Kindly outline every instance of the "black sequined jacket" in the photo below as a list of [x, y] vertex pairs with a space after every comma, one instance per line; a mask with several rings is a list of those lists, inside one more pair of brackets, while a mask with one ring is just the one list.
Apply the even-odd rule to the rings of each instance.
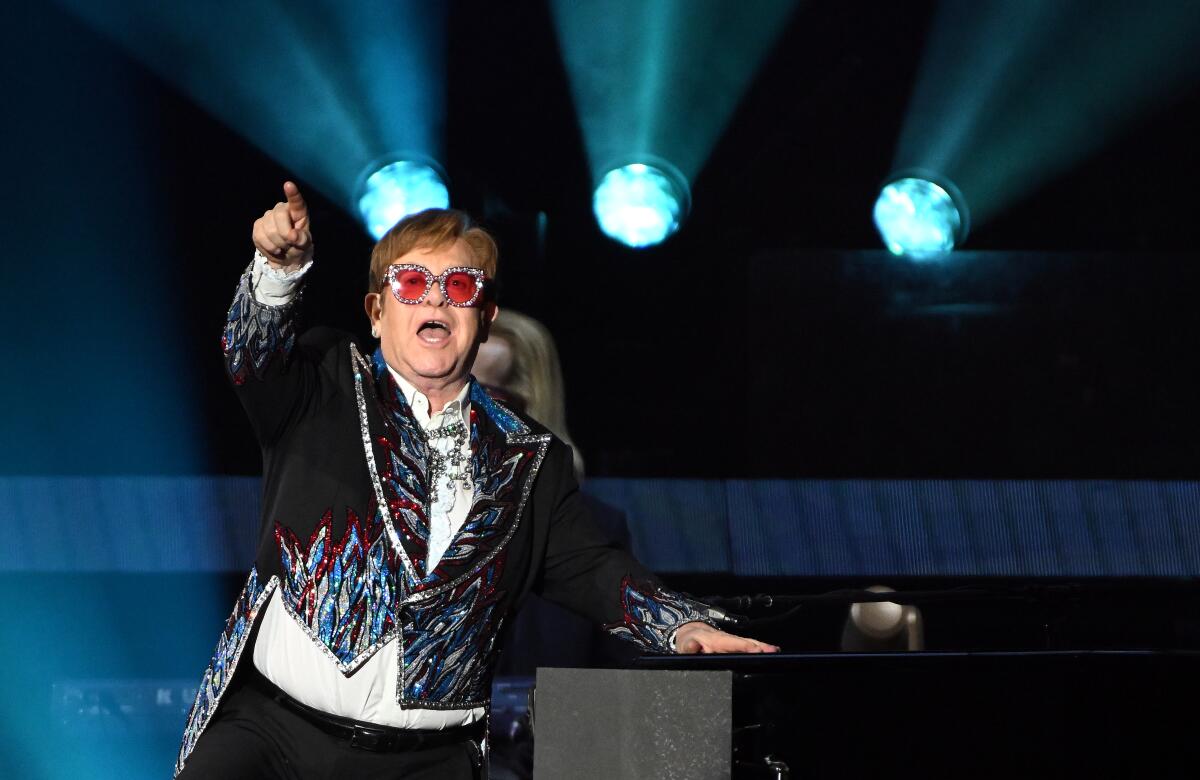
[[229, 313], [222, 341], [226, 368], [262, 446], [264, 474], [261, 526], [255, 562], [203, 676], [190, 713], [176, 767], [177, 773], [215, 712], [237, 669], [263, 605], [277, 589], [287, 612], [345, 675], [351, 674], [388, 640], [400, 641], [397, 695], [401, 707], [463, 709], [487, 705], [501, 635], [514, 610], [531, 590], [562, 604], [651, 651], [668, 652], [674, 629], [688, 621], [712, 622], [705, 607], [660, 587], [653, 576], [627, 553], [607, 543], [591, 523], [575, 481], [570, 449], [538, 423], [506, 409], [471, 381], [471, 469], [475, 498], [466, 520], [433, 571], [426, 571], [428, 496], [426, 442], [380, 354], [364, 354], [346, 334], [318, 327], [299, 334], [295, 315], [301, 299], [273, 308], [254, 299], [250, 269], [243, 275]]

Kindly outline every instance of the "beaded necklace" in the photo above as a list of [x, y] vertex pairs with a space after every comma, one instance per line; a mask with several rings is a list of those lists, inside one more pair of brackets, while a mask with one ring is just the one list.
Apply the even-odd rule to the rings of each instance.
[[[451, 489], [456, 482], [462, 482], [464, 489], [470, 485], [470, 478], [467, 467], [468, 460], [464, 452], [467, 439], [466, 425], [459, 421], [421, 432], [427, 445], [430, 492], [429, 499], [431, 505], [436, 503], [443, 479]], [[449, 452], [444, 452], [432, 446], [433, 440], [450, 440]]]

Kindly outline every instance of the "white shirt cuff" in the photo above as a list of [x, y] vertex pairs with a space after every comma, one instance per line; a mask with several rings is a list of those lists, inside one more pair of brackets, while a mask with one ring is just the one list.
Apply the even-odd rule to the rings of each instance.
[[256, 250], [253, 264], [251, 281], [255, 299], [260, 303], [270, 306], [279, 306], [289, 303], [296, 297], [301, 281], [312, 265], [312, 259], [299, 268], [291, 271], [271, 267], [265, 256]]

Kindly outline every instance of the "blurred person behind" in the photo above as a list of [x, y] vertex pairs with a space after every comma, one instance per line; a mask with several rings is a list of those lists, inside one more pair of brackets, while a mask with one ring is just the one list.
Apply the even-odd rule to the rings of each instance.
[[564, 384], [559, 356], [551, 333], [542, 323], [527, 315], [509, 308], [503, 308], [493, 322], [488, 340], [480, 345], [473, 369], [474, 376], [500, 399], [508, 402], [541, 423], [572, 449], [576, 478], [582, 481], [584, 473], [584, 460], [567, 429]]

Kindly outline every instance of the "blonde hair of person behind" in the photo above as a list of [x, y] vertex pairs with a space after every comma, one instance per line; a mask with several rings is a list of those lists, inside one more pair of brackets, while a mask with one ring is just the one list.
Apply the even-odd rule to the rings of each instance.
[[379, 292], [388, 268], [399, 258], [416, 248], [436, 249], [460, 239], [466, 244], [474, 260], [474, 266], [482, 269], [489, 278], [495, 279], [498, 266], [498, 248], [492, 236], [484, 229], [476, 225], [465, 212], [452, 209], [428, 209], [404, 218], [394, 226], [376, 243], [371, 255], [369, 282], [369, 292]]
[[576, 475], [581, 480], [584, 473], [584, 461], [568, 432], [566, 421], [564, 383], [559, 359], [553, 338], [547, 328], [534, 318], [509, 308], [501, 308], [489, 331], [489, 338], [500, 338], [509, 344], [512, 354], [512, 364], [503, 390], [524, 400], [526, 412], [572, 448]]

